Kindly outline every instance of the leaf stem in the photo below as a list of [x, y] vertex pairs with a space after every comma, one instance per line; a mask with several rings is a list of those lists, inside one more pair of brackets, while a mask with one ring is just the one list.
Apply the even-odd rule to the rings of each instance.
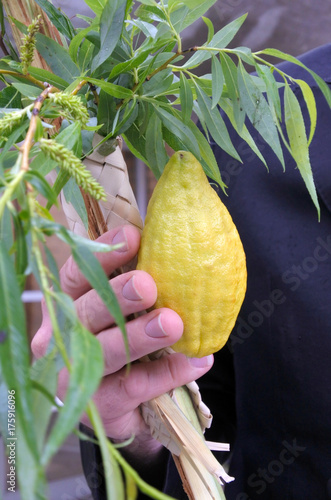
[[34, 84], [41, 88], [44, 88], [44, 84], [29, 74], [24, 74], [14, 71], [1, 69], [0, 72], [0, 74], [12, 76], [19, 78], [22, 78], [29, 81]]

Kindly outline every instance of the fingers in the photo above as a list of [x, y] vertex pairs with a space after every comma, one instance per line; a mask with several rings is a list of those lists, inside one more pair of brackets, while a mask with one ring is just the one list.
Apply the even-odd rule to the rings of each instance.
[[[125, 317], [131, 314], [139, 312], [148, 309], [154, 305], [157, 295], [157, 289], [154, 281], [148, 274], [143, 271], [133, 271], [117, 276], [110, 281], [112, 288], [118, 300], [122, 313]], [[113, 318], [95, 290], [91, 290], [75, 301], [77, 313], [80, 319], [86, 328], [93, 333], [97, 333], [110, 326], [114, 323]]]
[[[180, 353], [174, 353], [158, 360], [144, 363], [140, 362], [132, 365], [128, 375], [124, 367], [119, 374], [105, 376], [94, 398], [95, 402], [99, 409], [108, 436], [114, 439], [127, 439], [133, 434], [140, 435], [146, 426], [143, 421], [138, 408], [141, 403], [145, 402], [199, 378], [209, 370], [213, 363], [213, 355], [198, 359], [194, 358], [190, 359]], [[83, 421], [88, 422], [85, 416]]]
[[[135, 361], [151, 353], [163, 348], [173, 345], [181, 336], [183, 332], [183, 324], [181, 319], [174, 311], [164, 308], [153, 311], [127, 323], [127, 336], [129, 347], [130, 361]], [[103, 348], [105, 364], [105, 375], [113, 373], [124, 367], [127, 363], [127, 358], [124, 343], [123, 335], [118, 326], [108, 330], [102, 331], [97, 337]]]
[[[71, 256], [60, 271], [61, 284], [64, 292], [69, 294], [75, 299], [79, 298], [78, 305], [79, 309], [78, 313], [88, 329], [93, 326], [94, 321], [98, 321], [91, 331], [98, 332], [102, 328], [110, 326], [111, 319], [107, 309], [94, 291], [86, 297], [81, 297], [85, 292], [89, 293], [91, 286], [79, 270]], [[123, 247], [116, 251], [95, 254], [108, 276], [117, 268], [130, 261], [137, 253], [140, 242], [140, 232], [132, 226], [124, 226], [109, 231], [100, 237], [97, 241], [109, 244], [118, 244], [123, 242]], [[154, 282], [145, 272], [145, 280], [141, 275], [125, 287], [125, 277], [119, 277], [115, 279], [115, 283], [120, 301], [126, 308], [125, 315], [142, 310], [153, 305], [155, 301], [156, 290]], [[42, 308], [43, 318], [41, 326], [34, 336], [31, 346], [34, 355], [38, 358], [44, 355], [52, 335], [52, 325], [45, 305], [42, 301]], [[139, 301], [129, 300], [133, 297], [134, 287], [139, 295], [147, 294]], [[101, 318], [105, 314], [106, 319]], [[96, 305], [94, 311], [94, 300]]]
[[[111, 258], [109, 252], [101, 252], [96, 254], [97, 257], [107, 275], [110, 275], [114, 270], [127, 263], [135, 256], [139, 248], [140, 240], [140, 234], [138, 230], [132, 226], [127, 225], [122, 227], [113, 229], [102, 235], [97, 241], [103, 243], [115, 245], [122, 244], [122, 247], [117, 250], [111, 252]], [[74, 299], [79, 297], [91, 288], [89, 283], [80, 271], [72, 257], [70, 257], [60, 271], [61, 286], [63, 291], [68, 294]]]

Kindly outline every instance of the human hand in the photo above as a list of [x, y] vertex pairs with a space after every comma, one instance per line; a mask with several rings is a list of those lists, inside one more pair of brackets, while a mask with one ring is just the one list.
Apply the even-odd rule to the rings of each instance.
[[[133, 363], [128, 376], [126, 372], [127, 359], [122, 334], [99, 296], [91, 287], [79, 270], [73, 259], [70, 257], [60, 272], [62, 290], [74, 299], [78, 315], [83, 324], [97, 337], [103, 348], [105, 367], [104, 376], [94, 398], [105, 427], [108, 437], [114, 440], [125, 440], [135, 435], [141, 452], [158, 449], [160, 445], [153, 440], [139, 410], [140, 404], [200, 377], [210, 369], [213, 361], [213, 356], [199, 359], [189, 359], [181, 353], [175, 353], [154, 361]], [[148, 312], [126, 323], [131, 363], [151, 353], [174, 344], [182, 335], [183, 325], [179, 316], [170, 309], [163, 308]], [[143, 271], [136, 270], [111, 278], [110, 283], [117, 297], [124, 316], [144, 311], [155, 304], [157, 293], [156, 286], [151, 276]], [[109, 244], [124, 243], [117, 251], [96, 254], [107, 275], [129, 262], [137, 253], [140, 242], [140, 233], [132, 225], [113, 229], [101, 236], [97, 241]], [[32, 342], [32, 350], [36, 357], [44, 356], [52, 334], [52, 327], [45, 305], [43, 304], [43, 321]], [[64, 399], [69, 375], [65, 369], [60, 372], [58, 387], [58, 397]], [[81, 421], [87, 425], [91, 425], [84, 414]]]

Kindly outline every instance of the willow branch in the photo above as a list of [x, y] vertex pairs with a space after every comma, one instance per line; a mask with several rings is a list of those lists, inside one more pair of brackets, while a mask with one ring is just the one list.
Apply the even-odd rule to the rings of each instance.
[[25, 171], [29, 171], [29, 154], [32, 147], [34, 143], [34, 136], [36, 131], [37, 125], [37, 119], [39, 115], [41, 108], [49, 93], [57, 91], [55, 87], [51, 86], [47, 86], [44, 90], [34, 102], [34, 106], [31, 112], [32, 116], [30, 122], [27, 134], [23, 143], [20, 149], [22, 155], [22, 159], [21, 170]]

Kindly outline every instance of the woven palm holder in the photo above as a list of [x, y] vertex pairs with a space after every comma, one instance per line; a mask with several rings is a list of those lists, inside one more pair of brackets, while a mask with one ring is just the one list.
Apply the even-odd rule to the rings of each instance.
[[[233, 480], [225, 471], [210, 450], [229, 451], [228, 444], [206, 442], [204, 435], [205, 429], [210, 427], [212, 420], [210, 411], [202, 400], [198, 385], [195, 381], [185, 386], [141, 404], [141, 413], [151, 432], [152, 436], [164, 445], [172, 454], [181, 477], [184, 488], [190, 500], [216, 500], [225, 499], [221, 485]], [[107, 201], [97, 202], [88, 195], [83, 193], [89, 221], [89, 227], [87, 231], [81, 220], [71, 204], [66, 201], [61, 193], [61, 201], [70, 229], [78, 235], [94, 239], [106, 231], [119, 225], [130, 224], [142, 230], [143, 224], [129, 179], [127, 166], [122, 153], [122, 140], [118, 138], [118, 143], [114, 152], [107, 156], [100, 155], [97, 151], [97, 146], [103, 138], [96, 134], [93, 141], [94, 150], [84, 161], [85, 166], [105, 189], [107, 196]], [[145, 358], [140, 361], [149, 362], [158, 357], [171, 354], [172, 349], [165, 349]], [[124, 272], [135, 267], [135, 261], [120, 270]]]

